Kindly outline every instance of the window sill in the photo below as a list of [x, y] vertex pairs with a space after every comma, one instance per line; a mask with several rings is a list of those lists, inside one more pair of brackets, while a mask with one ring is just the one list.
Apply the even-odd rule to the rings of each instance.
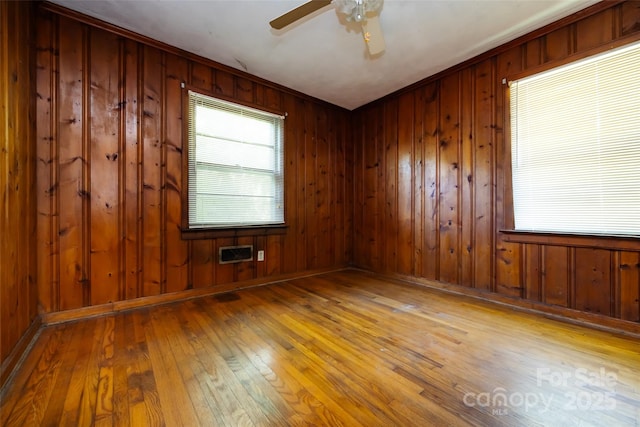
[[238, 237], [255, 236], [272, 235], [285, 234], [288, 226], [284, 224], [279, 225], [252, 226], [240, 227], [214, 228], [188, 229], [183, 229], [181, 234], [183, 240], [189, 240], [208, 239], [219, 238]]
[[558, 246], [577, 247], [629, 251], [640, 252], [640, 236], [622, 235], [595, 235], [564, 233], [540, 232], [509, 230], [500, 230], [504, 240], [508, 242], [538, 244]]

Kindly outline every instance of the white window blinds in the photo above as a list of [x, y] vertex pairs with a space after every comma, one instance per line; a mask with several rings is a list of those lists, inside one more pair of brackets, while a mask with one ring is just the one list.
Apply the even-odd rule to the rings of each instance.
[[194, 229], [284, 224], [283, 169], [283, 117], [231, 103], [189, 91], [188, 146], [189, 227]]
[[510, 83], [511, 120], [512, 126], [512, 161], [515, 225], [516, 230], [622, 235], [640, 235], [640, 42], [631, 45], [516, 81]]

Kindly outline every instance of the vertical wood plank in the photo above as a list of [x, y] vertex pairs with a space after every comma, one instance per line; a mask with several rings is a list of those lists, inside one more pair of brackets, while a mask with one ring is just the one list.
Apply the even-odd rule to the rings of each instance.
[[340, 265], [342, 257], [340, 254], [344, 251], [344, 231], [344, 213], [343, 209], [344, 205], [343, 188], [340, 184], [344, 177], [344, 159], [342, 155], [342, 150], [343, 138], [341, 134], [342, 130], [342, 121], [339, 114], [333, 110], [329, 112], [328, 122], [332, 124], [330, 126], [327, 144], [329, 170], [328, 177], [330, 191], [328, 216], [327, 220], [330, 224], [331, 237], [328, 241], [335, 242], [326, 249], [328, 258], [328, 265]]
[[202, 288], [214, 285], [216, 282], [215, 268], [214, 266], [217, 261], [217, 256], [215, 253], [215, 240], [198, 240], [192, 242], [192, 248], [190, 261], [191, 273], [191, 282], [189, 287], [196, 288]]
[[395, 98], [384, 104], [384, 166], [385, 170], [384, 181], [385, 182], [384, 197], [385, 206], [384, 215], [384, 234], [381, 243], [385, 249], [383, 255], [385, 270], [391, 272], [397, 271], [398, 253], [397, 254], [398, 236], [398, 130], [398, 100]]
[[506, 242], [499, 240], [496, 252], [496, 281], [495, 286], [498, 293], [515, 297], [522, 298], [525, 293], [523, 288], [522, 279], [522, 244], [516, 243]]
[[542, 286], [543, 300], [545, 303], [567, 307], [569, 302], [569, 252], [567, 248], [558, 246], [542, 246]]
[[423, 256], [424, 246], [425, 224], [426, 220], [424, 216], [425, 198], [425, 163], [424, 154], [425, 150], [424, 146], [425, 142], [425, 115], [424, 110], [426, 102], [425, 99], [425, 91], [422, 89], [415, 93], [415, 107], [413, 112], [414, 122], [414, 151], [413, 174], [414, 184], [412, 192], [414, 199], [414, 207], [413, 211], [414, 233], [413, 237], [414, 247], [414, 263], [413, 267], [415, 276], [419, 277], [423, 277], [423, 267], [424, 263]]
[[371, 268], [377, 265], [384, 265], [385, 259], [380, 254], [380, 250], [384, 245], [382, 241], [384, 236], [379, 227], [383, 221], [380, 217], [380, 212], [384, 210], [384, 194], [383, 190], [384, 182], [380, 179], [386, 175], [380, 176], [381, 161], [383, 143], [378, 132], [381, 127], [379, 116], [374, 115], [368, 125], [363, 126], [362, 135], [364, 139], [362, 156], [363, 162], [361, 169], [362, 177], [362, 197], [361, 201], [362, 221], [360, 229], [362, 236], [362, 243], [357, 252], [362, 264]]
[[475, 82], [475, 115], [473, 135], [474, 168], [472, 178], [466, 177], [467, 181], [471, 180], [473, 184], [473, 222], [474, 226], [473, 235], [473, 274], [475, 287], [487, 290], [491, 289], [493, 278], [493, 269], [494, 211], [494, 177], [496, 145], [495, 141], [496, 117], [496, 87], [495, 62], [491, 60], [481, 62], [476, 68]]
[[439, 83], [432, 83], [425, 87], [425, 118], [424, 151], [423, 156], [424, 160], [425, 180], [424, 186], [425, 198], [424, 216], [425, 220], [423, 262], [423, 274], [427, 279], [438, 280], [440, 267], [440, 237], [439, 230], [440, 216], [438, 207], [439, 195], [440, 157], [438, 156], [440, 141], [439, 123], [440, 109], [440, 87]]
[[[388, 240], [387, 229], [392, 227], [387, 221], [388, 198], [387, 177], [387, 161], [386, 156], [387, 150], [385, 105], [378, 105], [373, 107], [372, 112], [367, 120], [370, 124], [365, 123], [364, 132], [369, 143], [365, 142], [366, 168], [365, 172], [369, 181], [368, 187], [375, 192], [364, 195], [368, 214], [362, 219], [363, 235], [368, 233], [367, 242], [369, 243], [363, 252], [362, 256], [367, 256], [369, 264], [373, 269], [377, 268], [382, 271], [392, 271], [387, 265], [395, 259], [388, 259], [386, 255], [386, 244]], [[370, 154], [369, 150], [374, 150]], [[367, 216], [371, 216], [370, 220]]]
[[282, 92], [270, 87], [263, 87], [263, 92], [264, 92], [262, 105], [268, 108], [277, 110], [282, 112], [283, 108], [283, 99]]
[[619, 282], [616, 287], [620, 290], [619, 294], [620, 318], [631, 321], [640, 322], [640, 253], [636, 252], [621, 252], [620, 257], [618, 278]]
[[575, 249], [576, 259], [575, 280], [576, 284], [575, 293], [575, 308], [582, 311], [593, 312], [610, 316], [613, 303], [611, 288], [611, 251], [607, 250], [580, 248]]
[[307, 184], [306, 169], [313, 166], [313, 158], [307, 151], [306, 141], [307, 137], [307, 122], [306, 115], [308, 109], [304, 100], [298, 99], [290, 99], [288, 103], [287, 111], [294, 111], [290, 116], [290, 126], [288, 132], [290, 138], [287, 153], [289, 172], [287, 173], [289, 182], [287, 186], [288, 190], [287, 204], [288, 221], [291, 221], [292, 227], [285, 237], [284, 253], [288, 253], [289, 249], [294, 249], [294, 254], [289, 262], [285, 263], [285, 271], [300, 271], [307, 268], [308, 238], [308, 227], [307, 196], [309, 189]]
[[162, 269], [161, 239], [162, 229], [162, 197], [161, 192], [162, 180], [161, 176], [162, 144], [161, 125], [163, 120], [161, 102], [164, 66], [161, 52], [145, 46], [143, 52], [143, 88], [141, 104], [142, 111], [143, 177], [143, 226], [142, 290], [144, 296], [157, 295], [161, 293]]
[[317, 204], [317, 195], [318, 177], [317, 173], [318, 161], [317, 123], [316, 110], [314, 103], [310, 102], [305, 102], [304, 117], [304, 142], [305, 164], [304, 174], [305, 190], [303, 209], [305, 210], [305, 221], [304, 225], [306, 240], [306, 258], [304, 261], [304, 269], [313, 269], [317, 264], [318, 258], [318, 233], [316, 217], [318, 213]]
[[256, 265], [255, 260], [257, 256], [257, 250], [254, 237], [252, 236], [245, 237], [239, 237], [236, 242], [237, 245], [252, 245], [254, 248], [253, 261], [241, 262], [234, 265], [236, 271], [233, 280], [236, 281], [248, 280], [256, 278]]
[[460, 128], [460, 73], [455, 73], [443, 78], [441, 85], [441, 107], [439, 127], [440, 127], [439, 155], [440, 159], [439, 180], [440, 184], [438, 205], [440, 221], [439, 225], [440, 237], [440, 275], [439, 280], [450, 283], [458, 283], [459, 279], [458, 263], [460, 258], [459, 237], [460, 228], [459, 183], [460, 154], [459, 150]]
[[211, 68], [199, 63], [195, 62], [191, 62], [190, 84], [198, 88], [208, 91], [212, 91], [213, 81], [212, 72]]
[[[56, 96], [57, 85], [50, 76], [57, 74], [57, 56], [55, 52], [60, 52], [54, 44], [57, 33], [57, 21], [51, 14], [39, 12], [36, 42], [36, 151], [37, 158], [36, 177], [37, 231], [37, 285], [38, 305], [43, 312], [50, 312], [58, 309], [57, 304], [58, 298], [53, 296], [59, 289], [57, 239], [53, 236], [54, 218], [59, 217], [56, 213], [56, 184], [53, 178], [57, 176], [57, 132], [58, 124], [55, 116], [57, 111]], [[9, 348], [8, 344], [3, 344], [3, 348]], [[2, 28], [9, 28], [3, 24]]]
[[121, 184], [124, 188], [124, 197], [122, 209], [125, 209], [123, 223], [124, 245], [125, 299], [133, 299], [142, 295], [141, 266], [141, 255], [142, 195], [139, 190], [142, 186], [142, 145], [140, 141], [142, 108], [138, 99], [142, 74], [140, 67], [143, 61], [142, 46], [130, 40], [126, 40], [124, 46], [124, 101], [125, 126], [124, 133], [124, 151], [121, 155], [124, 166], [124, 176]]
[[26, 141], [24, 155], [26, 166], [22, 169], [26, 176], [22, 199], [25, 207], [17, 213], [23, 221], [25, 232], [26, 242], [22, 242], [21, 248], [27, 252], [22, 258], [23, 266], [20, 281], [20, 287], [25, 293], [20, 326], [14, 333], [22, 335], [22, 330], [27, 330], [38, 316], [37, 273], [37, 196], [35, 192], [38, 163], [37, 158], [37, 147], [38, 143], [36, 129], [37, 118], [36, 113], [36, 89], [35, 54], [34, 48], [35, 40], [35, 7], [31, 3], [21, 8], [22, 17], [19, 19], [21, 39], [29, 46], [28, 53], [28, 60], [19, 62], [21, 69], [18, 74], [23, 75], [22, 81], [26, 87], [23, 86], [24, 93], [28, 95], [29, 101], [20, 103], [24, 129], [22, 134]]
[[350, 152], [353, 170], [352, 172], [354, 181], [353, 188], [353, 256], [352, 260], [357, 265], [363, 266], [366, 265], [362, 256], [363, 234], [363, 220], [365, 213], [363, 208], [364, 200], [364, 157], [363, 153], [365, 145], [363, 142], [364, 135], [364, 124], [363, 124], [365, 112], [354, 112], [354, 124], [351, 135], [353, 143]]
[[534, 67], [540, 65], [543, 61], [544, 52], [542, 48], [542, 39], [538, 38], [530, 41], [526, 43], [525, 47], [526, 51], [525, 62], [525, 67]]
[[329, 123], [328, 112], [324, 109], [318, 107], [316, 114], [316, 168], [315, 207], [316, 211], [314, 224], [311, 225], [316, 231], [317, 246], [316, 251], [316, 261], [312, 268], [322, 268], [331, 265], [331, 250], [332, 245], [328, 242], [334, 242], [333, 223], [331, 216], [331, 170], [333, 163], [330, 156], [329, 137], [331, 124]]
[[636, 32], [640, 32], [640, 2], [636, 1], [626, 1], [620, 5], [620, 12], [622, 16], [621, 21], [621, 35], [624, 36], [635, 33]]
[[282, 270], [283, 258], [283, 237], [279, 235], [271, 235], [265, 237], [266, 243], [264, 247], [265, 252], [264, 271], [263, 275], [268, 277], [280, 274], [284, 271]]
[[89, 189], [84, 186], [83, 177], [88, 171], [89, 159], [85, 158], [83, 126], [90, 126], [83, 122], [88, 115], [83, 112], [90, 108], [85, 102], [85, 92], [88, 86], [83, 72], [88, 64], [84, 62], [84, 49], [85, 33], [81, 25], [71, 20], [61, 19], [59, 41], [59, 67], [58, 110], [59, 141], [66, 141], [58, 147], [59, 184], [56, 193], [56, 201], [59, 211], [58, 229], [53, 231], [58, 236], [59, 242], [60, 264], [59, 269], [60, 273], [59, 302], [53, 302], [62, 310], [77, 308], [84, 306], [84, 287], [89, 285], [88, 266], [84, 264], [87, 249], [84, 245], [84, 215], [83, 199], [89, 198]]
[[397, 216], [398, 226], [397, 249], [398, 255], [397, 270], [400, 274], [413, 275], [414, 245], [413, 239], [414, 233], [414, 223], [413, 219], [414, 207], [413, 189], [414, 185], [413, 163], [414, 159], [414, 117], [413, 112], [415, 107], [414, 94], [410, 93], [400, 97], [398, 103], [398, 119], [402, 118], [398, 124], [398, 168], [397, 175], [398, 179], [397, 190]]
[[356, 197], [355, 190], [355, 180], [354, 171], [356, 170], [355, 151], [353, 144], [355, 130], [350, 126], [351, 122], [351, 115], [346, 115], [340, 112], [341, 120], [342, 124], [341, 128], [342, 142], [342, 155], [344, 160], [343, 173], [341, 177], [340, 187], [343, 189], [344, 213], [344, 232], [341, 238], [344, 244], [344, 250], [342, 254], [342, 265], [347, 265], [353, 262], [354, 258], [354, 249], [355, 229], [354, 231]]
[[[460, 142], [459, 146], [460, 152], [460, 181], [459, 194], [461, 227], [459, 236], [460, 242], [459, 284], [469, 287], [474, 287], [474, 260], [476, 250], [474, 236], [475, 228], [474, 213], [475, 205], [474, 201], [475, 185], [474, 181], [475, 167], [475, 149], [474, 142], [475, 138], [476, 110], [478, 106], [478, 95], [475, 88], [482, 73], [477, 66], [462, 70], [461, 74], [460, 99], [461, 103]], [[484, 247], [486, 241], [481, 243], [480, 248]]]
[[90, 52], [91, 86], [90, 159], [85, 159], [90, 165], [90, 180], [91, 184], [90, 201], [91, 304], [96, 305], [118, 300], [120, 268], [118, 244], [120, 231], [119, 226], [119, 210], [120, 206], [119, 193], [120, 172], [119, 165], [121, 161], [119, 149], [120, 128], [120, 87], [119, 44], [116, 36], [101, 32], [95, 32], [90, 35], [91, 39]]
[[[285, 174], [284, 178], [285, 192], [285, 221], [288, 226], [287, 232], [282, 239], [282, 252], [289, 255], [289, 262], [283, 262], [282, 266], [284, 273], [296, 271], [297, 266], [298, 252], [300, 249], [298, 238], [299, 234], [300, 220], [298, 214], [299, 176], [299, 166], [302, 164], [299, 162], [298, 151], [301, 143], [298, 136], [300, 115], [300, 111], [298, 108], [298, 100], [286, 93], [283, 100], [283, 108], [287, 115], [285, 120], [284, 137], [284, 150]], [[265, 254], [271, 264], [270, 254]]]
[[581, 51], [600, 46], [612, 40], [614, 36], [614, 9], [610, 8], [600, 12], [597, 14], [584, 19], [580, 21], [576, 24], [576, 43], [577, 51]]
[[546, 35], [544, 39], [544, 61], [546, 62], [556, 60], [560, 60], [567, 57], [573, 50], [571, 44], [572, 39], [571, 34], [572, 27], [563, 27]]
[[254, 84], [250, 80], [243, 78], [237, 77], [235, 80], [235, 97], [240, 101], [248, 102], [253, 103], [255, 96]]
[[[36, 169], [37, 138], [35, 116], [36, 108], [34, 67], [35, 63], [33, 14], [35, 9], [32, 4], [9, 3], [0, 5], [0, 136], [0, 199], [2, 203], [0, 211], [0, 228], [2, 235], [0, 242], [0, 351], [0, 387], [19, 361], [17, 357], [9, 357], [37, 315], [37, 291], [34, 287], [37, 272], [36, 257]], [[24, 349], [16, 350], [15, 355]]]
[[541, 252], [540, 245], [534, 244], [529, 244], [524, 247], [525, 268], [524, 269], [524, 287], [526, 291], [525, 298], [536, 301], [542, 301], [541, 276], [540, 266], [541, 262]]
[[233, 75], [225, 71], [219, 70], [215, 70], [214, 88], [216, 93], [219, 93], [227, 96], [232, 98], [235, 94], [235, 79]]
[[183, 116], [181, 103], [176, 101], [181, 99], [182, 91], [180, 84], [188, 80], [188, 64], [186, 60], [174, 55], [166, 55], [166, 91], [164, 99], [165, 118], [163, 122], [165, 126], [166, 168], [165, 186], [166, 234], [164, 249], [166, 253], [166, 292], [174, 292], [187, 289], [188, 283], [188, 265], [189, 261], [188, 244], [181, 237], [182, 170], [182, 157], [184, 150], [182, 138]]
[[298, 100], [295, 104], [297, 131], [295, 134], [296, 142], [296, 156], [295, 160], [299, 166], [296, 169], [296, 189], [297, 197], [296, 204], [293, 208], [295, 217], [297, 218], [296, 253], [296, 271], [301, 271], [307, 268], [308, 237], [307, 234], [307, 203], [308, 185], [306, 175], [306, 167], [313, 167], [312, 157], [307, 152], [307, 121], [306, 117], [307, 113], [307, 107], [304, 100]]

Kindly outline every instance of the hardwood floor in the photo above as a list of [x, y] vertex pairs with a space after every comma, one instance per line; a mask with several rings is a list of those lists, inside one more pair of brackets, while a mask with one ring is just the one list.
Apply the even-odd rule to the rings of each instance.
[[636, 339], [563, 323], [467, 298], [384, 279], [358, 271], [348, 270], [241, 291], [44, 328], [19, 371], [2, 392], [1, 426], [99, 425], [136, 426], [258, 425], [433, 426], [457, 425], [520, 426], [636, 426], [640, 425], [640, 342]]

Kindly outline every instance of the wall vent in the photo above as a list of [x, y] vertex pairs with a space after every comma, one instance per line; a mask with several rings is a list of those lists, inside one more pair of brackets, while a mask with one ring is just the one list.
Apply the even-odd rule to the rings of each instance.
[[242, 246], [237, 246], [219, 247], [219, 264], [235, 263], [253, 260], [253, 245], [244, 245]]

